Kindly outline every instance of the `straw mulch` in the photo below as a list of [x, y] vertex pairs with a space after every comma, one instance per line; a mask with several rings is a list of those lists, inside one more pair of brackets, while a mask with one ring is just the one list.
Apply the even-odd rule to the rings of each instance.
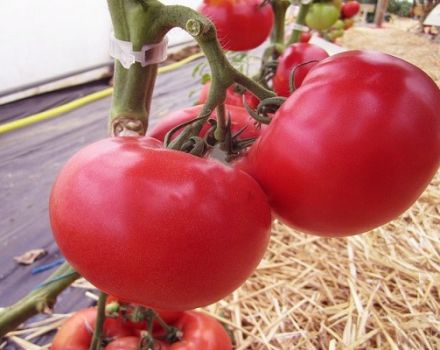
[[[330, 239], [309, 236], [290, 229], [275, 221], [273, 227], [273, 234], [269, 248], [257, 271], [243, 286], [229, 297], [203, 310], [210, 313], [223, 322], [233, 335], [237, 350], [258, 349], [409, 349], [440, 349], [440, 174], [438, 174], [421, 198], [405, 213], [398, 219], [372, 232], [350, 238]], [[440, 66], [439, 46], [432, 45], [429, 40], [405, 29], [388, 26], [384, 29], [354, 28], [347, 32], [342, 42], [345, 47], [377, 49], [405, 58], [427, 71], [439, 84]], [[64, 315], [55, 315], [44, 322], [53, 322], [48, 325], [35, 324], [33, 330], [36, 336], [59, 325]], [[13, 339], [27, 349], [43, 349], [29, 343], [23, 344], [23, 333], [13, 333]], [[76, 287], [84, 287], [84, 283], [77, 283]]]

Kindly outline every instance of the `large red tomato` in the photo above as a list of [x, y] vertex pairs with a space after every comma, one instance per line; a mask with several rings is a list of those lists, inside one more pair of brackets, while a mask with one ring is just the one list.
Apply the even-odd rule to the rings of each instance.
[[[164, 140], [165, 136], [170, 130], [179, 125], [197, 117], [203, 107], [202, 105], [192, 106], [172, 113], [160, 120], [152, 129], [148, 131], [148, 135], [159, 140]], [[261, 128], [256, 126], [255, 120], [250, 117], [246, 110], [242, 107], [226, 105], [226, 116], [231, 118], [231, 129], [233, 134], [239, 132], [242, 128], [246, 128], [240, 136], [240, 138], [252, 138], [260, 136]], [[200, 136], [204, 136], [208, 130], [210, 125], [206, 122], [200, 133]], [[217, 117], [215, 110], [210, 118], [216, 119]], [[181, 132], [176, 132], [176, 136]]]
[[[226, 95], [225, 104], [243, 107], [243, 95], [239, 92], [234, 90], [233, 85], [226, 90]], [[198, 104], [203, 104], [207, 101], [208, 97], [209, 90], [212, 82], [207, 82], [209, 83], [204, 84], [201, 90], [199, 95]], [[244, 96], [247, 103], [250, 107], [255, 109], [259, 103], [259, 99], [249, 91], [245, 91]]]
[[316, 45], [308, 43], [296, 43], [291, 45], [290, 45], [279, 59], [279, 63], [273, 81], [273, 88], [277, 95], [286, 97], [290, 96], [290, 80], [292, 72], [295, 70], [294, 75], [294, 87], [296, 88], [300, 87], [305, 77], [312, 67], [316, 65], [319, 61], [328, 57], [329, 56], [325, 50]]
[[217, 35], [220, 43], [224, 49], [235, 51], [243, 51], [252, 49], [257, 47], [265, 41], [269, 36], [272, 29], [274, 18], [271, 6], [267, 3], [263, 5], [261, 0], [204, 0], [203, 4], [200, 6], [199, 11], [210, 19], [214, 23], [217, 30]]
[[272, 123], [250, 149], [241, 166], [254, 175], [267, 194], [275, 214], [285, 223], [302, 231], [320, 235], [341, 236], [361, 233], [388, 222], [406, 210], [418, 197], [426, 187], [436, 172], [440, 161], [440, 91], [434, 82], [420, 69], [396, 57], [376, 52], [351, 51], [336, 55], [322, 61], [310, 71], [301, 88], [290, 97], [275, 115]]
[[[56, 334], [52, 343], [51, 350], [89, 350], [96, 322], [97, 312], [97, 308], [91, 307], [93, 308], [82, 309], [66, 320]], [[116, 339], [120, 337], [133, 336], [136, 332], [121, 319], [106, 318], [103, 328], [103, 337], [110, 339]]]
[[83, 148], [68, 161], [57, 177], [50, 198], [50, 219], [55, 238], [62, 252], [75, 269], [98, 288], [119, 299], [164, 310], [187, 310], [218, 301], [240, 286], [256, 268], [268, 244], [271, 220], [271, 212], [265, 195], [255, 180], [243, 172], [210, 159], [199, 158], [183, 152], [157, 148], [156, 140], [145, 137], [117, 137], [102, 140]]

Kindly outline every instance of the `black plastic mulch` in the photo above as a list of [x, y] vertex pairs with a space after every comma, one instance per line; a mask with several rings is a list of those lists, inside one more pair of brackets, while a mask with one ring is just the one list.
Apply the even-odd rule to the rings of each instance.
[[[0, 307], [5, 307], [17, 301], [29, 292], [52, 273], [54, 269], [32, 275], [32, 269], [55, 261], [61, 257], [52, 236], [48, 218], [48, 199], [51, 186], [59, 169], [70, 156], [84, 146], [107, 135], [107, 117], [110, 107], [111, 98], [105, 98], [55, 118], [38, 123], [0, 136]], [[192, 75], [193, 68], [202, 60], [197, 60], [175, 71], [158, 75], [151, 112], [150, 125], [173, 110], [193, 105], [201, 85]], [[65, 90], [19, 101], [0, 107], [0, 123], [39, 112], [83, 95], [106, 87], [102, 81], [77, 88]], [[55, 311], [61, 313], [74, 311], [91, 304], [90, 300], [84, 296], [84, 291], [77, 288], [68, 288], [58, 299]], [[48, 254], [30, 266], [23, 266], [14, 261], [14, 257], [36, 248], [44, 248]], [[17, 349], [13, 344], [8, 344], [5, 349]], [[47, 337], [39, 340], [40, 344], [47, 343]]]

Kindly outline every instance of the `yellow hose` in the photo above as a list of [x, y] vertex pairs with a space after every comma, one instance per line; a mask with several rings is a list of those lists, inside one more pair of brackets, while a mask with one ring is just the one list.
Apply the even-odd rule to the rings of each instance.
[[[106, 89], [96, 92], [62, 105], [40, 113], [21, 118], [21, 119], [6, 123], [0, 125], [0, 135], [7, 133], [20, 128], [25, 127], [44, 120], [49, 119], [68, 112], [84, 105], [109, 96], [112, 94], [113, 88], [106, 88]], [[159, 68], [157, 73], [166, 73], [177, 69], [192, 61], [197, 59], [203, 56], [203, 53], [197, 53], [177, 62]]]

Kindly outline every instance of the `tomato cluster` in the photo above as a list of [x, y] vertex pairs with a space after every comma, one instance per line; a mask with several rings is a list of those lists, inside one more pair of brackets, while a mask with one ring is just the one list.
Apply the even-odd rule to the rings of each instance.
[[[187, 311], [168, 318], [167, 322], [169, 326], [176, 327], [179, 332], [178, 340], [171, 343], [163, 340], [163, 330], [159, 327], [155, 328], [151, 335], [154, 339], [154, 350], [188, 350], [192, 349], [215, 350], [232, 350], [232, 345], [230, 337], [222, 325], [210, 316], [199, 312]], [[97, 309], [93, 307], [78, 311], [65, 321], [54, 337], [51, 348], [53, 350], [89, 350], [97, 316]], [[106, 317], [103, 327], [104, 350], [138, 350], [143, 336], [142, 329], [146, 330], [146, 327], [142, 328], [135, 324], [131, 323], [120, 317], [111, 318]]]
[[[173, 344], [157, 341], [159, 349], [197, 349], [230, 350], [230, 338], [212, 318], [188, 310], [218, 301], [240, 286], [255, 270], [267, 248], [271, 223], [274, 217], [300, 231], [323, 236], [347, 236], [371, 230], [391, 220], [403, 212], [417, 199], [437, 171], [440, 161], [440, 90], [426, 74], [416, 67], [393, 56], [374, 52], [350, 51], [330, 57], [324, 50], [312, 44], [301, 42], [287, 47], [279, 58], [272, 85], [276, 95], [288, 97], [278, 112], [270, 109], [271, 124], [263, 128], [248, 115], [252, 108], [258, 117], [268, 99], [261, 101], [240, 86], [232, 86], [226, 90], [225, 112], [231, 135], [255, 142], [251, 147], [240, 149], [238, 162], [226, 165], [209, 158], [209, 151], [201, 157], [164, 147], [162, 142], [169, 131], [196, 118], [203, 111], [201, 104], [170, 114], [145, 136], [108, 138], [87, 146], [74, 155], [62, 169], [53, 187], [50, 199], [50, 218], [55, 238], [62, 252], [75, 269], [98, 288], [122, 300], [171, 312], [170, 322], [183, 331], [183, 339]], [[268, 36], [274, 20], [268, 2], [235, 0], [205, 0], [200, 11], [210, 17], [217, 27], [220, 41], [226, 50], [247, 50], [261, 44]], [[305, 20], [309, 27], [321, 31], [329, 29], [343, 30], [345, 24], [360, 8], [355, 0], [342, 5], [336, 1], [312, 3]], [[67, 321], [54, 340], [53, 350], [70, 348], [60, 344], [72, 343], [72, 349], [88, 348], [96, 310], [91, 309], [80, 312]], [[112, 340], [105, 349], [135, 349], [139, 342], [138, 325], [117, 319], [107, 319], [103, 334]], [[196, 137], [205, 141], [220, 118], [215, 111]], [[206, 103], [210, 86], [208, 83], [202, 90], [198, 103]], [[172, 138], [179, 137], [180, 129]], [[219, 148], [225, 150], [225, 141]]]

